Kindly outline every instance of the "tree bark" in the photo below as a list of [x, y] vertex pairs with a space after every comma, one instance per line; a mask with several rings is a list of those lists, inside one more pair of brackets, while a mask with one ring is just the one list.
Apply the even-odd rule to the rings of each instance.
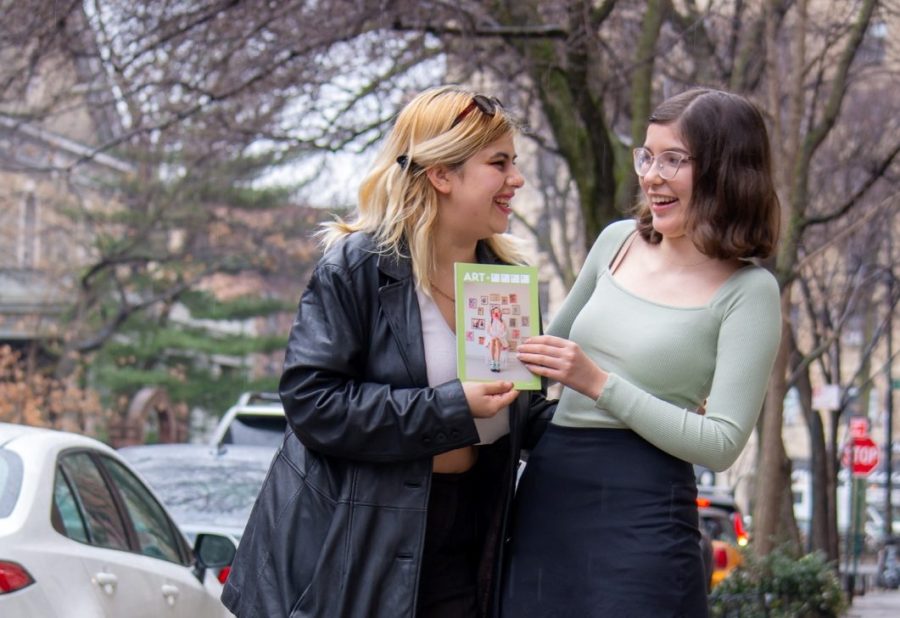
[[[783, 202], [782, 237], [776, 261], [776, 276], [782, 289], [782, 310], [785, 321], [790, 314], [790, 289], [795, 276], [801, 238], [807, 224], [806, 216], [811, 203], [810, 190], [812, 159], [835, 126], [849, 85], [849, 68], [856, 55], [877, 4], [877, 0], [865, 0], [860, 6], [846, 40], [837, 55], [838, 59], [829, 83], [829, 94], [807, 132], [802, 133], [797, 110], [805, 109], [804, 58], [795, 58], [796, 74], [786, 82], [791, 89], [788, 93], [790, 126], [782, 127], [779, 117], [782, 84], [776, 79], [778, 63], [776, 57], [777, 2], [773, 1], [768, 7], [766, 35], [767, 43], [767, 63], [772, 74], [769, 84], [769, 102], [773, 115], [773, 138], [776, 154], [776, 169], [790, 170], [790, 178], [779, 177], [780, 188], [787, 197]], [[790, 485], [790, 469], [782, 439], [783, 419], [783, 401], [787, 390], [786, 377], [789, 364], [789, 343], [783, 337], [767, 395], [760, 441], [760, 463], [754, 517], [754, 525], [758, 551], [765, 556], [779, 543], [799, 538], [796, 524], [791, 510], [778, 503], [784, 487]], [[801, 1], [799, 23], [804, 24], [806, 3]], [[794, 53], [805, 53], [805, 45], [797, 44]], [[806, 30], [798, 30], [797, 37], [807, 36]], [[781, 143], [788, 144], [784, 150], [778, 148]]]
[[[605, 114], [605, 102], [602, 94], [591, 90], [593, 65], [588, 45], [595, 33], [591, 31], [599, 25], [585, 17], [590, 15], [589, 4], [576, 1], [570, 9], [569, 38], [563, 45], [554, 40], [510, 38], [506, 40], [525, 60], [528, 73], [537, 90], [544, 114], [551, 129], [561, 156], [565, 159], [578, 192], [579, 205], [585, 228], [585, 244], [589, 249], [604, 226], [621, 216], [615, 205], [616, 188], [614, 147]], [[502, 17], [510, 23], [540, 23], [539, 3], [532, 0], [528, 2], [504, 3], [508, 12]]]
[[791, 352], [790, 339], [784, 332], [790, 327], [788, 320], [790, 313], [790, 290], [784, 290], [782, 296], [783, 334], [771, 376], [763, 411], [760, 451], [759, 474], [756, 485], [756, 497], [753, 518], [755, 545], [761, 555], [767, 555], [773, 548], [786, 542], [799, 546], [799, 533], [792, 513], [792, 500], [784, 496], [790, 496], [791, 463], [786, 454], [782, 438], [783, 420], [783, 403], [787, 388], [787, 377]]

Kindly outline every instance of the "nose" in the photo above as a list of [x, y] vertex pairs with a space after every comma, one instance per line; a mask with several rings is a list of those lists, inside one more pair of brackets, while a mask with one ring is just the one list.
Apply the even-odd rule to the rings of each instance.
[[659, 168], [655, 160], [653, 162], [646, 174], [641, 179], [643, 183], [650, 184], [660, 184], [663, 180], [660, 175]]
[[518, 188], [522, 187], [525, 183], [524, 176], [520, 172], [516, 166], [512, 166], [512, 170], [510, 174], [507, 179], [507, 184], [513, 187]]

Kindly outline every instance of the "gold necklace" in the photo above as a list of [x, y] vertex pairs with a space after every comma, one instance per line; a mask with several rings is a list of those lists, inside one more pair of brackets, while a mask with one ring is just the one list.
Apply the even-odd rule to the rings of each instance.
[[451, 296], [443, 291], [437, 286], [432, 282], [431, 281], [431, 285], [433, 289], [439, 293], [439, 294], [447, 299], [453, 303], [455, 303], [455, 297]]

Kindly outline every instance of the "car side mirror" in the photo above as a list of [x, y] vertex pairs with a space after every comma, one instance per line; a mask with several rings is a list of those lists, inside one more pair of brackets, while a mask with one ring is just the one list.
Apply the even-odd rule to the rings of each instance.
[[194, 572], [198, 579], [202, 581], [206, 570], [210, 568], [221, 568], [232, 565], [236, 552], [236, 545], [233, 539], [225, 535], [206, 533], [197, 534], [194, 546], [194, 553], [196, 560]]

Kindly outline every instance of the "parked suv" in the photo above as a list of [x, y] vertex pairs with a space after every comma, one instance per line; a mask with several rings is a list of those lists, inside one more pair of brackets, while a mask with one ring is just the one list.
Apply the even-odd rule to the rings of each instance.
[[228, 445], [267, 446], [276, 449], [282, 442], [287, 424], [282, 404], [277, 393], [259, 392], [246, 392], [241, 395], [236, 404], [227, 410], [215, 429], [211, 442], [213, 446]]

